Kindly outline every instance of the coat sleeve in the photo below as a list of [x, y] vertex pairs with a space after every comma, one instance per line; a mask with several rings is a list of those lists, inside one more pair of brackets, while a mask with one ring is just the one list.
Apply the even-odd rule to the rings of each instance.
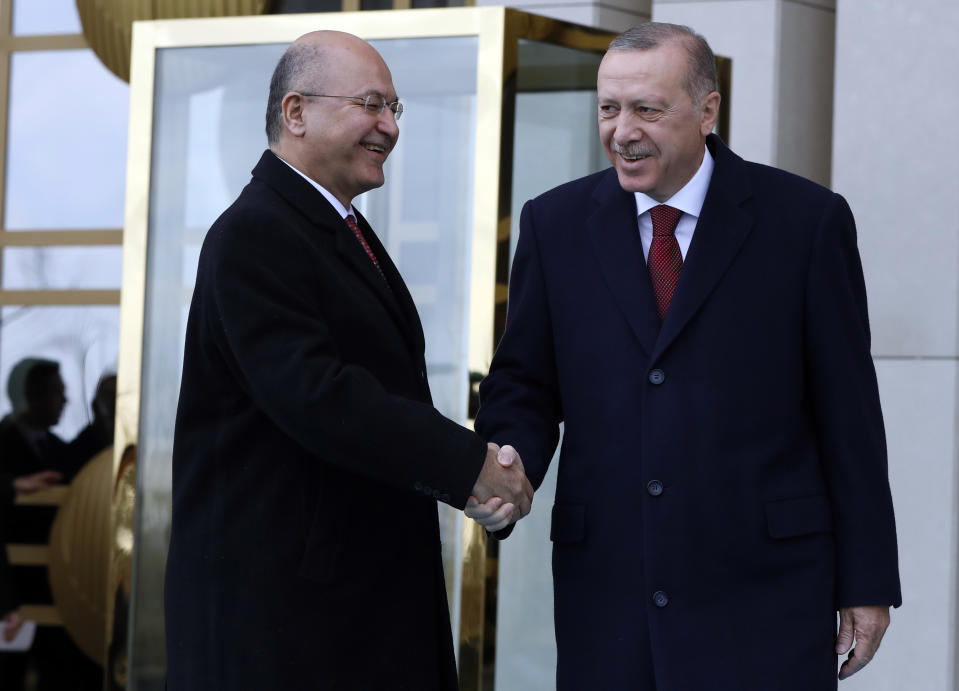
[[520, 222], [520, 234], [511, 272], [507, 319], [504, 335], [496, 350], [489, 373], [480, 386], [480, 407], [476, 420], [476, 429], [485, 438], [500, 445], [511, 444], [519, 452], [529, 479], [536, 489], [542, 483], [557, 444], [562, 413], [558, 390], [551, 317], [538, 244], [534, 202], [527, 202], [522, 211]]
[[895, 522], [888, 476], [886, 444], [875, 370], [870, 351], [870, 336], [864, 279], [856, 241], [856, 230], [852, 214], [844, 199], [834, 194], [816, 232], [807, 279], [805, 330], [806, 368], [820, 452], [832, 500], [837, 550], [837, 598], [839, 607], [888, 604], [898, 607], [901, 603]]
[[253, 403], [287, 435], [332, 465], [411, 491], [433, 488], [431, 496], [462, 509], [485, 460], [486, 444], [478, 435], [444, 417], [432, 405], [390, 393], [367, 367], [343, 361], [321, 301], [336, 297], [318, 295], [317, 270], [307, 257], [313, 256], [294, 233], [276, 233], [277, 218], [265, 213], [248, 213], [241, 227], [211, 229], [219, 234], [211, 261], [200, 269], [210, 273], [204, 277], [213, 305], [210, 328], [219, 333], [225, 360]]

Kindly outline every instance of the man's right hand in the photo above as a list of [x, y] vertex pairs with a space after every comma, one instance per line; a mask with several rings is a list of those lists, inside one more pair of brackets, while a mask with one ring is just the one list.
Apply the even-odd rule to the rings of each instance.
[[49, 470], [33, 474], [21, 476], [14, 479], [13, 486], [16, 492], [23, 493], [29, 493], [48, 488], [62, 480], [62, 475], [58, 472]]
[[526, 476], [520, 456], [512, 446], [501, 447], [489, 442], [486, 460], [473, 489], [473, 495], [469, 498], [465, 512], [467, 516], [475, 520], [491, 532], [495, 532], [519, 520], [530, 512], [533, 495], [533, 489]]

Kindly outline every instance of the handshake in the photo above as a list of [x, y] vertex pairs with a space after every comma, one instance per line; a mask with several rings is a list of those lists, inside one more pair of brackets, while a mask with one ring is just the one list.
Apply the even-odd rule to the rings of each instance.
[[513, 447], [508, 445], [502, 447], [488, 442], [487, 456], [465, 508], [465, 514], [491, 532], [499, 531], [529, 514], [533, 497], [534, 490], [527, 478], [519, 454]]

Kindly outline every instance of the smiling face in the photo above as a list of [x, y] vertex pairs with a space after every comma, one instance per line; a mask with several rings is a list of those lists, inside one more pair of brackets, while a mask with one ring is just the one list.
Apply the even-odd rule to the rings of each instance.
[[689, 59], [687, 51], [674, 39], [649, 50], [619, 50], [607, 52], [600, 66], [597, 79], [600, 137], [608, 157], [616, 169], [621, 187], [627, 191], [644, 193], [660, 202], [665, 202], [684, 186], [695, 174], [703, 159], [706, 137], [712, 130], [718, 114], [719, 94], [713, 91], [695, 104], [683, 85]]
[[303, 92], [354, 97], [358, 98], [308, 97], [291, 90], [283, 99], [284, 130], [277, 153], [325, 188], [347, 207], [355, 196], [384, 185], [383, 165], [398, 139], [399, 129], [389, 107], [379, 114], [373, 110], [365, 113], [363, 98], [370, 95], [384, 98], [389, 103], [398, 100], [389, 69], [378, 53], [367, 43], [351, 35], [334, 32], [318, 32], [325, 69], [298, 76], [294, 85]]

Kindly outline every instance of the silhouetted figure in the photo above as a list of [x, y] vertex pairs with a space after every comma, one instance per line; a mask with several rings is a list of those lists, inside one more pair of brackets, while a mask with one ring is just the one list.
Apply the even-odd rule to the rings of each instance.
[[99, 381], [91, 406], [93, 417], [92, 421], [70, 442], [68, 450], [69, 463], [75, 464], [78, 469], [84, 465], [96, 455], [113, 444], [116, 401], [116, 374], [105, 374]]
[[[67, 400], [58, 362], [31, 358], [18, 363], [11, 372], [7, 389], [14, 410], [0, 422], [0, 523], [5, 557], [7, 543], [46, 544], [56, 508], [43, 505], [17, 505], [12, 502], [15, 491], [30, 491], [21, 481], [33, 477], [70, 481], [84, 461], [71, 454], [70, 446], [50, 430], [60, 419]], [[30, 675], [35, 678], [37, 691], [93, 691], [102, 688], [102, 671], [76, 647], [61, 627], [39, 626], [32, 648], [24, 653], [0, 653], [0, 689], [14, 691], [23, 690], [25, 681]], [[53, 604], [46, 569], [42, 566], [11, 566], [3, 563], [4, 575], [0, 575], [0, 594], [7, 599], [3, 607], [16, 607], [23, 603]], [[2, 614], [18, 623], [17, 609]]]
[[[58, 423], [66, 403], [65, 387], [60, 374], [58, 363], [49, 360], [29, 359], [17, 364], [11, 374], [7, 389], [15, 409], [0, 421], [0, 473], [12, 476], [26, 475], [46, 470], [56, 470], [71, 477], [75, 470], [68, 461], [67, 444], [49, 429]], [[22, 375], [22, 397], [18, 394], [21, 372], [19, 368], [24, 368]], [[21, 402], [25, 403], [25, 408], [19, 410]]]
[[[24, 621], [19, 610], [20, 602], [11, 580], [2, 529], [4, 524], [0, 523], [0, 594], [0, 620], [5, 624], [4, 639], [8, 642], [14, 639]], [[29, 493], [44, 489], [61, 480], [62, 476], [54, 471], [45, 471], [31, 475], [12, 478], [0, 474], [0, 509], [12, 503], [17, 493]]]

